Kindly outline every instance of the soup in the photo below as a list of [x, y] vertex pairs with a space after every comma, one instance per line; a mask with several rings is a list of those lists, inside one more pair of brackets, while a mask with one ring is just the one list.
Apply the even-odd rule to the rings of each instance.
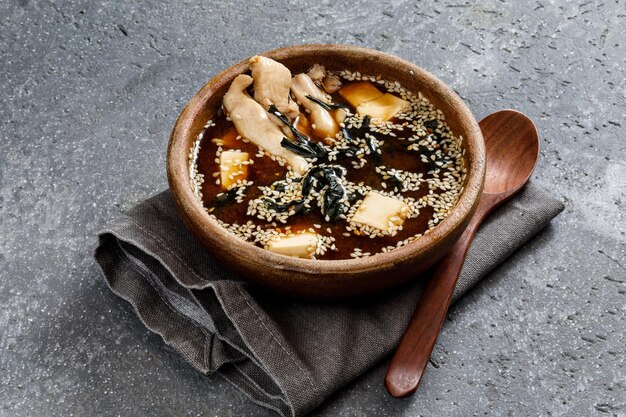
[[419, 93], [408, 91], [397, 82], [349, 71], [328, 71], [316, 63], [308, 72], [293, 76], [287, 68], [268, 58], [254, 56], [251, 60], [251, 75], [240, 75], [234, 80], [224, 98], [222, 107], [212, 116], [190, 150], [190, 173], [192, 190], [207, 212], [225, 228], [239, 238], [276, 253], [304, 258], [333, 260], [372, 256], [404, 246], [427, 233], [446, 217], [455, 205], [462, 191], [466, 173], [462, 138], [454, 136], [445, 121], [444, 115]]

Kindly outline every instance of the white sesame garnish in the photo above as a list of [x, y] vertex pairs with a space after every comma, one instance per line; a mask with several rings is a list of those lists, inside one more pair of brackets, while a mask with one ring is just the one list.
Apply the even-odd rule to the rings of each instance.
[[[344, 210], [338, 214], [331, 228], [329, 213], [324, 213], [324, 197], [327, 185], [320, 186], [315, 178], [309, 195], [303, 195], [303, 179], [291, 171], [277, 168], [273, 182], [264, 181], [263, 185], [244, 180], [237, 181], [225, 191], [220, 190], [219, 158], [222, 151], [233, 150], [223, 139], [216, 137], [215, 123], [210, 119], [192, 144], [189, 154], [189, 173], [191, 189], [198, 200], [207, 202], [205, 210], [230, 232], [242, 239], [262, 247], [276, 237], [306, 231], [318, 237], [316, 247], [310, 247], [313, 259], [328, 259], [328, 253], [338, 251], [345, 258], [361, 258], [387, 252], [414, 242], [442, 222], [454, 207], [463, 191], [467, 168], [464, 162], [463, 138], [452, 134], [441, 111], [433, 106], [420, 92], [414, 93], [407, 90], [397, 81], [388, 81], [379, 75], [365, 75], [358, 72], [338, 71], [332, 73], [347, 82], [356, 81], [370, 82], [378, 89], [406, 100], [409, 104], [390, 120], [370, 119], [368, 129], [364, 130], [365, 117], [352, 109], [347, 110], [340, 126], [350, 132], [350, 142], [341, 131], [333, 138], [327, 138], [321, 144], [327, 152], [324, 163], [364, 174], [355, 174], [357, 179], [372, 172], [380, 178], [367, 180], [367, 184], [348, 181], [349, 175], [340, 179], [346, 195], [339, 201]], [[385, 231], [353, 222], [352, 218], [369, 191], [402, 200], [407, 207], [388, 219]], [[286, 159], [271, 155], [260, 148], [254, 149], [248, 140], [237, 135], [238, 145], [257, 158], [269, 157], [254, 164], [254, 159], [242, 163], [241, 170], [230, 172], [229, 179], [235, 179], [243, 172], [244, 166], [249, 170], [268, 163], [288, 167]], [[423, 171], [415, 172], [399, 168], [385, 153], [389, 145], [396, 146], [402, 154], [414, 155], [415, 161], [424, 167]], [[238, 210], [243, 221], [228, 223], [221, 220], [223, 209], [211, 203], [211, 196], [228, 199], [227, 210]], [[421, 216], [426, 227], [417, 234], [411, 226], [411, 220]], [[383, 236], [396, 237], [392, 245], [380, 243]], [[199, 154], [204, 154], [200, 167], [207, 172], [199, 172]], [[312, 167], [321, 163], [314, 159], [308, 159]], [[205, 176], [214, 180], [205, 183]], [[367, 238], [365, 247], [359, 245]], [[307, 222], [308, 215], [315, 216]]]

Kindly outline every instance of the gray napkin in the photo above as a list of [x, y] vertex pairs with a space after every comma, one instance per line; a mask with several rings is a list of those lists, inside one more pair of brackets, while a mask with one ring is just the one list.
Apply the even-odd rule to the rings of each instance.
[[[240, 280], [238, 276], [216, 264], [183, 226], [168, 190], [138, 205], [100, 234], [95, 256], [112, 291], [132, 304], [138, 315], [148, 328], [157, 333], [199, 371], [209, 373], [217, 371], [254, 401], [285, 416], [301, 416], [317, 406], [334, 391], [348, 383], [391, 352], [400, 339], [419, 298], [423, 284], [420, 280], [393, 291], [367, 298], [346, 302], [325, 303], [295, 300], [272, 294]], [[455, 301], [497, 265], [544, 227], [564, 208], [561, 202], [530, 184], [516, 197], [493, 214], [477, 233], [454, 295]]]

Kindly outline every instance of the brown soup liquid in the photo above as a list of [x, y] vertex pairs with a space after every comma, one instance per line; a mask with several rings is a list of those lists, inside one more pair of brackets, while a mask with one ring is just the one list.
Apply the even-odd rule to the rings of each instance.
[[[378, 236], [374, 238], [367, 236], [359, 236], [351, 232], [349, 236], [345, 236], [347, 221], [339, 218], [335, 223], [326, 222], [320, 209], [315, 206], [309, 214], [296, 214], [288, 219], [286, 224], [269, 222], [247, 214], [248, 202], [262, 195], [257, 186], [270, 186], [274, 181], [284, 179], [287, 171], [287, 167], [282, 167], [268, 156], [257, 158], [258, 147], [252, 143], [247, 143], [242, 140], [230, 140], [221, 148], [225, 149], [238, 149], [249, 154], [255, 163], [248, 168], [248, 180], [253, 181], [253, 185], [247, 188], [243, 201], [239, 203], [234, 201], [223, 204], [214, 204], [216, 196], [224, 191], [216, 182], [213, 174], [220, 171], [219, 164], [216, 160], [217, 145], [210, 139], [236, 136], [232, 122], [228, 121], [221, 110], [211, 118], [216, 125], [207, 128], [203, 135], [197, 160], [198, 172], [204, 175], [205, 181], [202, 186], [202, 197], [205, 208], [213, 208], [211, 213], [224, 222], [231, 224], [243, 224], [250, 220], [264, 228], [285, 230], [285, 226], [291, 226], [292, 232], [314, 228], [317, 233], [335, 238], [336, 250], [330, 250], [315, 258], [330, 260], [349, 259], [355, 248], [360, 248], [363, 253], [377, 254], [381, 252], [384, 247], [395, 246], [398, 242], [426, 232], [428, 228], [428, 221], [432, 218], [433, 208], [429, 206], [421, 207], [418, 217], [406, 219], [401, 230], [394, 236]], [[407, 127], [402, 131], [394, 131], [398, 138], [372, 133], [385, 141], [381, 148], [381, 161], [374, 162], [371, 158], [361, 169], [355, 169], [347, 158], [340, 158], [330, 163], [344, 166], [347, 170], [346, 180], [356, 183], [362, 182], [376, 190], [384, 191], [382, 175], [376, 172], [375, 167], [382, 166], [424, 174], [424, 178], [429, 178], [428, 171], [434, 168], [432, 164], [422, 162], [419, 156], [419, 152], [407, 150], [410, 141], [404, 140], [415, 133]], [[419, 190], [402, 192], [402, 196], [418, 199], [429, 192], [428, 184], [423, 183]], [[338, 93], [331, 94], [333, 103], [346, 103]], [[322, 141], [315, 137], [312, 131], [302, 131], [315, 141]], [[391, 122], [401, 124], [407, 120], [392, 119]], [[376, 85], [381, 91], [386, 92], [382, 85]], [[441, 169], [440, 176], [447, 170]], [[299, 125], [299, 130], [305, 130]], [[321, 229], [314, 226], [321, 225]]]

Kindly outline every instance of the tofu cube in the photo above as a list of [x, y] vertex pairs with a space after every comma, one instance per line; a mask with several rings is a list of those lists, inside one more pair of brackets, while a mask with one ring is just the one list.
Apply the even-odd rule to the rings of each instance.
[[278, 237], [272, 240], [267, 244], [266, 249], [279, 254], [301, 258], [312, 258], [315, 254], [318, 242], [318, 238], [315, 233], [305, 232], [292, 235], [289, 235]]
[[395, 198], [382, 195], [376, 192], [370, 191], [366, 196], [351, 219], [355, 223], [372, 227], [383, 231], [384, 232], [389, 232], [401, 226], [409, 213], [409, 206], [403, 201]]
[[405, 108], [409, 106], [409, 102], [391, 94], [387, 93], [377, 98], [362, 104], [357, 107], [357, 113], [384, 120], [384, 121], [388, 120]]
[[246, 152], [227, 150], [220, 153], [220, 177], [221, 187], [225, 190], [229, 189], [238, 182], [247, 180], [248, 174], [248, 168], [249, 154]]
[[361, 82], [356, 82], [350, 83], [344, 86], [338, 91], [341, 97], [342, 97], [351, 104], [355, 108], [362, 104], [375, 99], [383, 95], [383, 93], [370, 83], [363, 81]]

